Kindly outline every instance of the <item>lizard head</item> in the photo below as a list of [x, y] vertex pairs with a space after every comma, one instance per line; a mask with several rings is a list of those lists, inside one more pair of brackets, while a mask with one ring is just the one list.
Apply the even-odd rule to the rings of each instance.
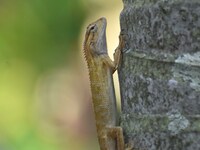
[[88, 25], [85, 36], [84, 49], [86, 57], [87, 57], [88, 53], [89, 54], [93, 56], [94, 56], [102, 54], [107, 54], [107, 50], [106, 35], [106, 27], [107, 23], [106, 19], [102, 17], [96, 21]]

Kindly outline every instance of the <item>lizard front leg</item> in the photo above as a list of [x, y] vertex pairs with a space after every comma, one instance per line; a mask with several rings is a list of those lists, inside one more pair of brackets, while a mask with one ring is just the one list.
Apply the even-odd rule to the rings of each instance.
[[118, 68], [118, 67], [121, 61], [122, 57], [122, 52], [121, 52], [124, 46], [123, 36], [121, 34], [119, 37], [119, 44], [117, 48], [115, 49], [115, 53], [113, 54], [114, 58], [114, 62], [116, 67], [117, 70]]
[[116, 67], [115, 61], [112, 61], [108, 55], [103, 55], [101, 56], [102, 60], [107, 67], [108, 65], [108, 68], [110, 68], [113, 74], [115, 72], [117, 68]]
[[103, 61], [113, 72], [113, 73], [117, 70], [119, 65], [122, 58], [122, 56], [121, 51], [124, 46], [124, 43], [122, 35], [120, 35], [119, 38], [119, 44], [117, 48], [115, 49], [115, 53], [113, 54], [114, 58], [114, 60], [113, 62], [107, 54], [105, 55], [100, 56], [102, 57]]
[[115, 49], [114, 57], [114, 61], [112, 61], [108, 55], [102, 55], [101, 57], [104, 63], [110, 68], [111, 68], [112, 72], [114, 73], [118, 68], [119, 64], [121, 60], [121, 46], [118, 46], [116, 50]]

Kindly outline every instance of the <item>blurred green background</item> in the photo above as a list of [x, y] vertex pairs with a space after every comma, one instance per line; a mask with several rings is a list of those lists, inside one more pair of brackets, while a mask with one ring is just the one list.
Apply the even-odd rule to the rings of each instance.
[[[102, 16], [106, 16], [112, 20], [116, 20], [112, 23], [117, 25], [115, 33], [109, 36], [111, 39], [115, 39], [110, 46], [112, 50], [118, 44], [119, 23], [117, 23], [122, 3], [120, 0], [117, 2], [113, 0], [109, 1], [103, 0], [50, 0], [1, 0], [0, 3], [0, 150], [66, 150], [70, 149], [77, 150], [94, 150], [98, 148], [91, 106], [91, 97], [87, 73], [84, 63], [81, 56], [85, 26], [90, 22], [95, 20]], [[111, 26], [112, 30], [115, 27]]]

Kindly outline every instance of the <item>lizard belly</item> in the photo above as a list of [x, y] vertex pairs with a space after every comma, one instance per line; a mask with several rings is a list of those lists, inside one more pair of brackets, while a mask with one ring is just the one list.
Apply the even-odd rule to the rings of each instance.
[[112, 74], [110, 69], [109, 68], [102, 65], [103, 66], [99, 66], [93, 67], [97, 70], [91, 72], [90, 74], [91, 86], [93, 103], [93, 107], [94, 109], [96, 122], [97, 130], [99, 132], [98, 130], [100, 130], [104, 129], [109, 126], [116, 126], [117, 121], [116, 114], [117, 116], [116, 104], [116, 100], [114, 90]]

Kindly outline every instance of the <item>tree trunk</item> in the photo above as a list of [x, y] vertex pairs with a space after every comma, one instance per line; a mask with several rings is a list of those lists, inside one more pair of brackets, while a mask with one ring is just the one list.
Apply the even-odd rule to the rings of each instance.
[[126, 143], [133, 143], [135, 149], [140, 150], [200, 150], [200, 0], [123, 0], [124, 6], [120, 19], [121, 31], [125, 45], [123, 49], [123, 56], [119, 72], [119, 77], [120, 83], [122, 104], [121, 125], [124, 130]]

